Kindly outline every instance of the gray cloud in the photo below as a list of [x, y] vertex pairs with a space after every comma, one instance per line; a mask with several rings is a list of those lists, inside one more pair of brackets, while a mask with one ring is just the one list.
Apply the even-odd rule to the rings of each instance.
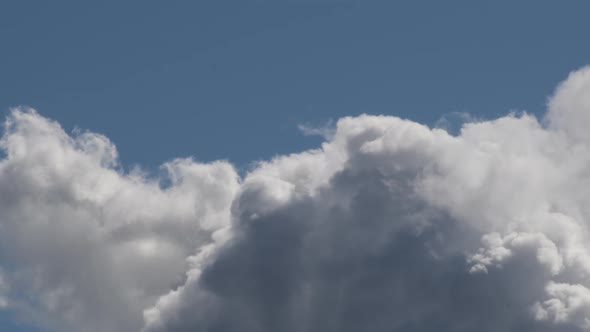
[[127, 174], [117, 171], [117, 151], [105, 137], [87, 132], [70, 138], [58, 125], [29, 110], [15, 110], [8, 119], [1, 144], [7, 155], [0, 165], [0, 304], [51, 330], [104, 332], [267, 331], [582, 331], [590, 329], [589, 181], [590, 153], [583, 120], [590, 114], [590, 70], [581, 68], [560, 85], [549, 102], [549, 111], [543, 123], [528, 114], [506, 116], [492, 121], [467, 122], [455, 135], [395, 117], [365, 115], [340, 120], [320, 148], [263, 162], [241, 179], [227, 162], [202, 164], [183, 158], [164, 165], [171, 187], [161, 188], [158, 179], [148, 179], [138, 171]]

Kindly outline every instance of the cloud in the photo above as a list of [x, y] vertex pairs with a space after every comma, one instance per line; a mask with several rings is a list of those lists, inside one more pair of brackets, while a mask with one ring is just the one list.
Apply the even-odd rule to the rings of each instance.
[[453, 135], [457, 135], [460, 130], [466, 123], [476, 122], [479, 120], [471, 114], [467, 112], [462, 112], [456, 111], [443, 114], [436, 122], [434, 125], [435, 128], [439, 128], [444, 130]]
[[237, 175], [232, 166], [224, 162], [201, 164], [185, 159], [174, 160], [163, 166], [172, 183], [168, 189], [160, 189], [157, 179], [148, 179], [136, 174], [123, 174], [115, 169], [117, 154], [115, 147], [103, 136], [91, 133], [83, 133], [71, 138], [57, 124], [42, 117], [32, 110], [14, 110], [5, 122], [5, 134], [0, 143], [7, 156], [0, 164], [0, 261], [4, 270], [4, 283], [10, 286], [8, 305], [36, 323], [55, 331], [135, 331], [142, 327], [142, 310], [154, 302], [161, 295], [182, 282], [187, 268], [186, 258], [229, 224], [229, 206], [239, 186]]
[[587, 129], [586, 125], [590, 120], [590, 66], [587, 66], [577, 71], [572, 72], [566, 80], [559, 85], [555, 93], [549, 101], [549, 109], [547, 117], [550, 127], [561, 131], [570, 138], [587, 143], [590, 141], [590, 133]]
[[531, 114], [509, 115], [495, 120], [464, 123], [457, 134], [390, 116], [342, 117], [320, 148], [264, 161], [241, 179], [227, 162], [202, 163], [180, 158], [162, 166], [170, 186], [161, 188], [160, 179], [147, 177], [140, 172], [123, 173], [118, 166], [116, 148], [103, 136], [91, 133], [65, 134], [59, 125], [30, 110], [16, 110], [8, 117], [1, 145], [7, 156], [0, 163], [0, 295], [7, 307], [49, 330], [103, 332], [266, 331], [590, 331], [590, 250], [589, 246], [590, 142], [583, 128], [590, 111], [584, 104], [590, 93], [590, 71], [584, 68], [571, 74], [557, 89], [543, 122]]
[[335, 128], [334, 127], [333, 120], [329, 120], [324, 125], [320, 126], [315, 126], [303, 124], [298, 124], [298, 129], [306, 136], [320, 136], [328, 140], [330, 140], [334, 135]]

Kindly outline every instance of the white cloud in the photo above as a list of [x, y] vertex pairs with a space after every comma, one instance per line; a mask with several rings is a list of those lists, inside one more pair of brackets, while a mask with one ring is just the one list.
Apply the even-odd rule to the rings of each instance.
[[298, 129], [306, 136], [321, 136], [326, 139], [330, 139], [333, 137], [335, 130], [333, 120], [329, 120], [327, 123], [321, 126], [315, 126], [304, 124], [299, 124]]
[[142, 310], [183, 280], [187, 265], [186, 258], [203, 244], [208, 242], [212, 232], [228, 226], [230, 204], [239, 186], [237, 175], [231, 165], [223, 162], [200, 164], [187, 160], [176, 160], [163, 165], [173, 184], [168, 189], [160, 189], [158, 181], [121, 173], [112, 168], [117, 162], [116, 148], [103, 136], [87, 132], [71, 138], [56, 124], [29, 110], [14, 110], [6, 122], [5, 135], [0, 143], [8, 155], [0, 164], [0, 258], [5, 270], [5, 282], [16, 292], [10, 301], [38, 324], [60, 331], [138, 331], [142, 324]]
[[502, 238], [498, 233], [491, 233], [483, 236], [482, 241], [483, 248], [480, 248], [477, 253], [469, 257], [468, 261], [473, 264], [469, 272], [488, 272], [488, 266], [494, 266], [501, 269], [503, 262], [513, 257], [513, 250], [532, 250], [535, 254], [540, 264], [545, 265], [552, 275], [556, 275], [562, 270], [563, 264], [561, 255], [559, 254], [557, 246], [542, 233], [511, 233]]
[[587, 145], [590, 141], [590, 132], [586, 126], [590, 121], [590, 92], [590, 65], [571, 73], [567, 79], [559, 85], [555, 93], [549, 101], [549, 111], [547, 114], [547, 118], [551, 127], [560, 130], [569, 137], [575, 140], [585, 142]]
[[58, 125], [29, 110], [17, 110], [8, 118], [2, 145], [8, 155], [0, 164], [0, 265], [4, 270], [5, 297], [11, 307], [51, 330], [100, 332], [249, 331], [578, 331], [590, 329], [590, 229], [590, 144], [583, 119], [590, 118], [588, 69], [581, 69], [560, 85], [550, 103], [545, 125], [528, 113], [464, 124], [457, 135], [391, 116], [365, 116], [341, 118], [320, 148], [262, 162], [241, 180], [227, 162], [200, 164], [188, 159], [177, 159], [163, 166], [172, 185], [164, 189], [138, 171], [127, 175], [117, 170], [117, 150], [105, 137], [88, 132], [70, 138]]
[[557, 324], [570, 322], [574, 322], [579, 326], [585, 330], [590, 330], [590, 318], [588, 314], [590, 311], [590, 290], [584, 286], [578, 284], [574, 285], [570, 284], [550, 282], [546, 288], [547, 293], [551, 299], [546, 300], [541, 303], [537, 303], [533, 306], [537, 319], [550, 320]]

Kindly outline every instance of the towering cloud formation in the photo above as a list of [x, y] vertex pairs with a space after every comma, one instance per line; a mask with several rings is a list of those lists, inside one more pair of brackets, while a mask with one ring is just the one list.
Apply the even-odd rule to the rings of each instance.
[[52, 331], [129, 332], [243, 331], [247, 332], [386, 331], [590, 331], [590, 136], [585, 129], [590, 118], [590, 68], [572, 73], [551, 98], [544, 124], [531, 115], [510, 115], [499, 119], [465, 124], [457, 136], [396, 117], [364, 116], [341, 119], [320, 149], [280, 157], [261, 163], [241, 179], [227, 162], [200, 164], [184, 158], [165, 164], [165, 179], [172, 183], [166, 187], [136, 171], [128, 174], [118, 170], [116, 149], [104, 136], [81, 132], [70, 138], [58, 125], [29, 110], [14, 110], [7, 120], [1, 144], [7, 155], [0, 163], [0, 307], [17, 313]]

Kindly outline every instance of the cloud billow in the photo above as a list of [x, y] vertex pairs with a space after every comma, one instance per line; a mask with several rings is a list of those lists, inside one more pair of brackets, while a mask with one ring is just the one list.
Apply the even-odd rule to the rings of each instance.
[[549, 110], [542, 122], [530, 114], [510, 115], [494, 120], [465, 123], [457, 135], [391, 116], [342, 117], [320, 148], [261, 162], [241, 179], [228, 162], [199, 163], [189, 159], [176, 159], [163, 166], [170, 185], [165, 188], [139, 171], [127, 173], [118, 170], [116, 149], [106, 137], [88, 132], [69, 136], [55, 123], [28, 109], [14, 110], [6, 121], [1, 144], [6, 156], [0, 163], [0, 306], [51, 331], [129, 332], [243, 331], [247, 332], [396, 331], [590, 331], [590, 250], [589, 245], [590, 147], [583, 120], [590, 115], [590, 69], [583, 68], [571, 74], [549, 101]]

